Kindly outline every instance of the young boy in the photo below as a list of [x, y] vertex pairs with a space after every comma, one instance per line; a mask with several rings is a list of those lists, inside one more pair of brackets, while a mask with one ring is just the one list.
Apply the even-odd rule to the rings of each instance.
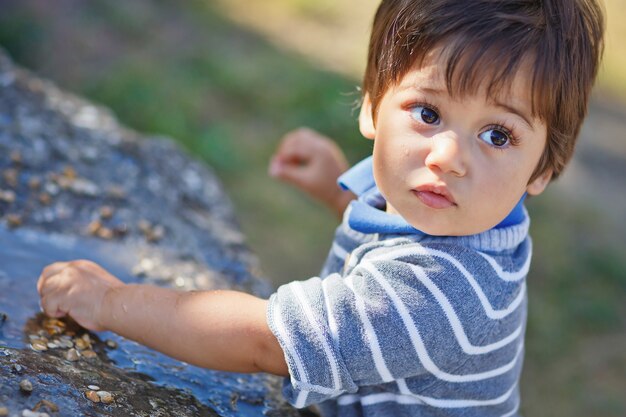
[[68, 315], [90, 330], [111, 330], [184, 361], [205, 367], [240, 372], [263, 371], [285, 376], [284, 396], [297, 407], [318, 404], [323, 416], [512, 416], [518, 413], [526, 311], [525, 279], [531, 258], [528, 215], [522, 204], [526, 195], [539, 195], [561, 172], [572, 154], [602, 50], [603, 18], [596, 0], [383, 0], [373, 25], [359, 124], [362, 135], [374, 141], [373, 155], [339, 178], [345, 192], [331, 185], [347, 163], [335, 145], [311, 131], [301, 130], [287, 136], [271, 164], [270, 172], [312, 194], [339, 212], [348, 205], [321, 276], [284, 285], [268, 300], [232, 291], [184, 292], [149, 286], [124, 284], [90, 261], [55, 263], [44, 269], [38, 284], [43, 310], [52, 317]]

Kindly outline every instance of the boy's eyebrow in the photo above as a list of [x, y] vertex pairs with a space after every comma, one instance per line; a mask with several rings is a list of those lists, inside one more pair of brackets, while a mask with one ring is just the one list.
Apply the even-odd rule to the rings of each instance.
[[401, 86], [401, 91], [411, 90], [415, 90], [419, 92], [427, 93], [436, 95], [440, 95], [446, 92], [446, 91], [447, 90], [434, 87], [427, 87], [418, 85], [411, 83], [403, 86]]
[[[529, 117], [527, 112], [525, 112], [514, 106], [497, 100], [493, 100], [492, 103], [497, 107], [499, 107], [522, 118], [529, 128], [534, 131], [534, 125], [530, 122], [531, 118]], [[404, 86], [401, 86], [401, 90], [416, 90], [420, 92], [425, 93], [436, 95], [443, 95], [448, 91], [444, 88], [422, 86], [411, 83]]]
[[422, 87], [412, 86], [416, 89], [423, 92], [432, 94], [436, 95], [440, 95], [447, 91], [446, 90], [437, 88], [435, 87]]
[[500, 102], [496, 100], [497, 101], [493, 101], [493, 104], [497, 107], [499, 107], [505, 110], [518, 116], [523, 119], [530, 129], [534, 131], [534, 127], [526, 113], [519, 109], [515, 107], [505, 103]]

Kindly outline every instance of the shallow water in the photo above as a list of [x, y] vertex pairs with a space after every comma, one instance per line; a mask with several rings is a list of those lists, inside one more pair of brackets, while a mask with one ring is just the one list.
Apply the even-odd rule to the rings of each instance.
[[[0, 326], [0, 367], [4, 359], [20, 351], [30, 354], [62, 358], [54, 349], [44, 352], [32, 352], [27, 335], [33, 332], [28, 328], [42, 319], [39, 309], [36, 282], [41, 271], [48, 263], [82, 258], [95, 261], [125, 282], [137, 282], [130, 272], [139, 261], [136, 248], [130, 243], [120, 243], [56, 235], [47, 235], [32, 231], [22, 230], [10, 231], [0, 226], [0, 314], [5, 313], [6, 319]], [[98, 374], [110, 373], [106, 367], [111, 366], [138, 381], [149, 381], [157, 387], [165, 387], [194, 398], [201, 404], [215, 410], [220, 416], [261, 416], [271, 408], [266, 399], [270, 396], [267, 386], [267, 377], [263, 375], [245, 375], [210, 371], [181, 363], [152, 350], [108, 332], [95, 333], [99, 341], [93, 346], [99, 357], [93, 367]], [[35, 384], [35, 391], [44, 392], [61, 407], [75, 407], [75, 401], [89, 401], [80, 395], [67, 394], [75, 389], [74, 383], [48, 373], [44, 379], [39, 381], [42, 388]], [[11, 413], [33, 406], [30, 397], [22, 396], [13, 397], [5, 392], [7, 383], [17, 385], [22, 377], [12, 369], [16, 381], [4, 381], [4, 391], [0, 389], [0, 406], [9, 406]], [[94, 405], [93, 411], [98, 415], [98, 410], [104, 415], [116, 415], [115, 407], [99, 408]], [[111, 339], [118, 343], [117, 349], [107, 348], [103, 341]], [[77, 366], [66, 360], [68, 366]], [[61, 415], [69, 414], [67, 409]], [[197, 415], [210, 415], [202, 412]], [[20, 410], [13, 409], [22, 406]]]

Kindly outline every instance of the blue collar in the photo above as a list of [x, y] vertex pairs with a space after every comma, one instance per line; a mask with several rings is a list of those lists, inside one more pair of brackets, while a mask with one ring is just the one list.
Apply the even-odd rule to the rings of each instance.
[[[348, 224], [354, 230], [364, 233], [403, 234], [410, 234], [425, 235], [425, 233], [415, 228], [405, 221], [401, 216], [387, 213], [379, 208], [384, 201], [375, 183], [372, 168], [372, 157], [370, 156], [357, 164], [338, 178], [338, 183], [343, 189], [348, 190], [357, 195], [358, 199], [351, 202], [348, 215]], [[508, 216], [494, 228], [503, 228], [521, 223], [525, 216], [523, 205], [525, 194]]]

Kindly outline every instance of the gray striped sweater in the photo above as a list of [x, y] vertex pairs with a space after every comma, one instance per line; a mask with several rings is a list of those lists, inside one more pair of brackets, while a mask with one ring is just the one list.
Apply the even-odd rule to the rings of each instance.
[[523, 205], [497, 227], [477, 235], [458, 237], [434, 237], [414, 230], [399, 217], [379, 210], [384, 202], [372, 180], [363, 181], [372, 171], [361, 164], [359, 175], [349, 171], [343, 184], [361, 196], [346, 211], [321, 276], [284, 285], [270, 298], [267, 317], [269, 325], [284, 350], [290, 374], [285, 380], [283, 392], [287, 400], [298, 408], [316, 403], [324, 416], [424, 416], [516, 416], [519, 406], [519, 382], [523, 359], [523, 341], [526, 319], [526, 278], [531, 258], [531, 242], [528, 236], [529, 220]]

